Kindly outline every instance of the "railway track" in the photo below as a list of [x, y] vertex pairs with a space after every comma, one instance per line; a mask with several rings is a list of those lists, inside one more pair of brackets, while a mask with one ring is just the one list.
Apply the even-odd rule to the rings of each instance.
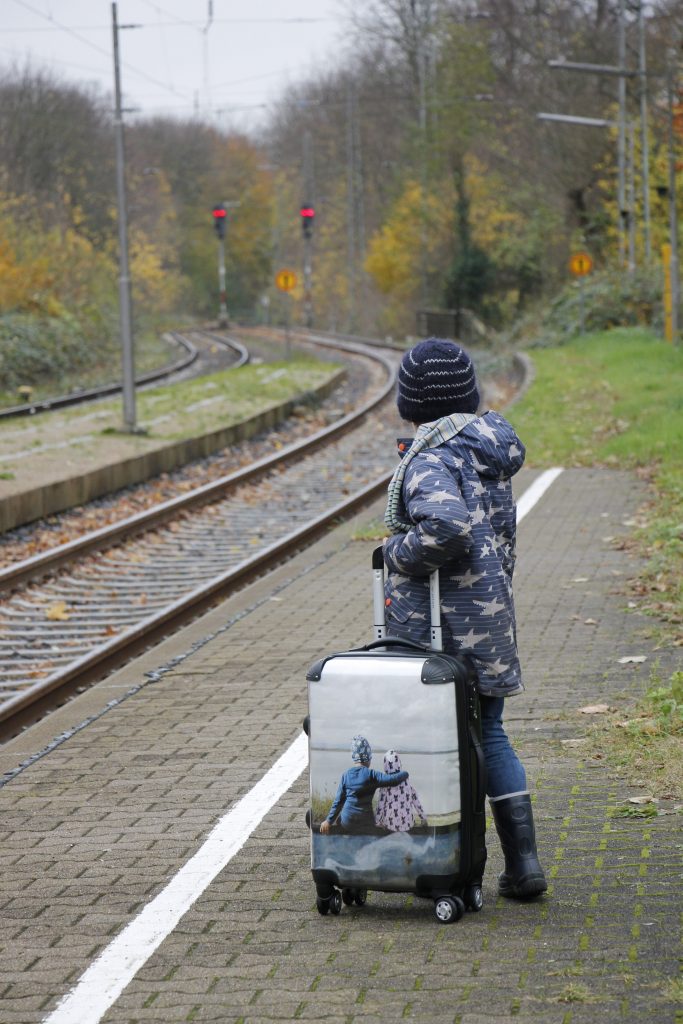
[[376, 412], [393, 390], [396, 358], [365, 345], [309, 334], [303, 340], [382, 365], [384, 384], [357, 410], [310, 437], [248, 467], [117, 523], [0, 571], [0, 589], [6, 596], [0, 603], [0, 738], [6, 738], [78, 689], [106, 673], [319, 535], [332, 523], [383, 492], [394, 462], [394, 431]]
[[[249, 352], [241, 342], [208, 330], [196, 329], [185, 332], [167, 332], [184, 353], [181, 357], [165, 367], [136, 376], [136, 386], [143, 387], [167, 382], [180, 375], [199, 374], [209, 371], [202, 367], [210, 352], [218, 347], [228, 354], [228, 360], [223, 359], [224, 367], [236, 368], [249, 361]], [[27, 402], [0, 410], [0, 420], [56, 410], [111, 396], [122, 392], [121, 383], [110, 383], [93, 388], [83, 389], [64, 395]]]

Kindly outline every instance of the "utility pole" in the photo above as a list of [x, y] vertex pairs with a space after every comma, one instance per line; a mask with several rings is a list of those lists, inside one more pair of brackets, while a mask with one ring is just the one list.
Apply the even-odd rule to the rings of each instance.
[[[622, 267], [625, 261], [625, 242], [632, 214], [626, 207], [625, 184], [626, 121], [626, 77], [620, 73], [618, 81], [618, 196], [619, 218], [619, 262]], [[618, 44], [618, 69], [624, 69], [626, 57], [625, 36], [625, 23], [624, 0], [619, 0], [617, 32]]]
[[[428, 63], [427, 45], [431, 28], [431, 0], [423, 0], [424, 15], [419, 14], [417, 53], [418, 97], [418, 123], [420, 146], [420, 267], [420, 307], [426, 308], [428, 299], [427, 288], [427, 260], [426, 256], [427, 244], [427, 197], [428, 175], [427, 161], [428, 157], [427, 89]], [[411, 7], [415, 18], [415, 0], [411, 0]]]
[[367, 278], [363, 265], [366, 248], [365, 191], [365, 187], [361, 124], [358, 106], [358, 98], [354, 95], [353, 141], [355, 196], [356, 233], [358, 260], [358, 284], [361, 314], [359, 327], [362, 326], [363, 316], [367, 308]]
[[640, 125], [641, 129], [641, 164], [643, 211], [643, 230], [646, 266], [650, 266], [651, 258], [650, 203], [649, 180], [649, 149], [648, 126], [647, 97], [646, 40], [645, 26], [644, 2], [640, 0], [638, 7], [639, 74]]
[[353, 123], [354, 119], [354, 106], [353, 84], [350, 79], [347, 84], [346, 106], [347, 122], [347, 261], [347, 290], [348, 294], [347, 311], [347, 329], [349, 333], [353, 333], [356, 327], [356, 307], [357, 289], [356, 266], [356, 211], [355, 192], [356, 182], [355, 178], [354, 137]]
[[117, 7], [114, 1], [112, 7], [114, 72], [115, 90], [115, 111], [114, 122], [116, 149], [116, 171], [119, 241], [119, 297], [122, 358], [122, 381], [124, 429], [131, 433], [136, 433], [136, 404], [134, 358], [134, 346], [132, 330], [131, 303], [131, 284], [130, 279], [127, 228], [127, 214], [125, 180], [125, 162], [124, 131], [121, 100]]
[[[626, 240], [635, 211], [627, 207], [626, 192], [626, 80], [639, 76], [641, 71], [631, 71], [625, 67], [626, 58], [624, 0], [619, 0], [617, 30], [618, 62], [617, 66], [554, 60], [548, 61], [548, 66], [555, 69], [604, 75], [618, 76], [618, 109], [617, 128], [618, 218], [617, 222], [619, 246], [619, 263], [622, 267], [626, 261]], [[544, 120], [553, 120], [593, 126], [605, 126], [614, 123], [603, 119], [569, 117], [558, 115], [543, 114], [537, 116]], [[629, 270], [635, 270], [635, 263], [629, 259]]]
[[674, 119], [674, 77], [675, 57], [670, 54], [667, 57], [667, 70], [668, 144], [668, 191], [669, 213], [670, 247], [671, 251], [669, 265], [671, 296], [671, 339], [674, 344], [678, 344], [679, 336], [680, 289], [678, 246], [678, 227], [676, 193], [676, 165]]
[[208, 33], [213, 20], [213, 0], [208, 0], [207, 22], [202, 30], [203, 38], [203, 74], [204, 80], [203, 84], [204, 90], [204, 104], [206, 116], [210, 116], [211, 110], [209, 79]]
[[635, 271], [636, 262], [635, 255], [636, 231], [634, 211], [635, 207], [635, 126], [632, 120], [628, 126], [628, 167], [627, 184], [628, 232], [628, 267], [631, 272]]

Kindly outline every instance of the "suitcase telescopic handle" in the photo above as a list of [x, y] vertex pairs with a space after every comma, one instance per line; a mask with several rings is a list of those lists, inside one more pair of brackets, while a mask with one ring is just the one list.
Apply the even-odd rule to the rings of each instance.
[[[386, 639], [386, 623], [384, 589], [384, 559], [382, 547], [376, 547], [373, 551], [372, 558], [373, 580], [373, 634], [376, 641]], [[430, 587], [430, 645], [432, 650], [439, 651], [443, 650], [439, 582], [439, 573], [436, 569], [429, 577]]]
[[413, 649], [423, 653], [427, 650], [425, 646], [414, 641], [395, 637], [385, 637], [382, 639], [376, 640], [357, 649], [363, 651], [370, 651], [378, 648], [389, 647], [396, 647]]

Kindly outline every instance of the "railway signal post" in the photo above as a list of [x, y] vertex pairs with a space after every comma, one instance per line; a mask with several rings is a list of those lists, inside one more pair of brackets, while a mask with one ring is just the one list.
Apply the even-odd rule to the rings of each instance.
[[295, 273], [288, 269], [282, 269], [276, 275], [275, 282], [278, 289], [284, 293], [286, 297], [285, 306], [285, 340], [286, 358], [289, 359], [290, 355], [290, 305], [291, 299], [289, 293], [296, 287], [297, 281], [297, 277]]
[[218, 241], [218, 265], [219, 287], [219, 312], [218, 323], [221, 328], [229, 327], [226, 293], [225, 241], [227, 222], [227, 211], [240, 205], [240, 201], [232, 201], [218, 204], [214, 206], [212, 211], [214, 227]]
[[312, 205], [304, 204], [300, 209], [304, 246], [304, 318], [305, 326], [312, 327], [313, 323], [312, 292], [312, 248], [313, 226], [315, 215], [315, 211]]
[[593, 261], [591, 256], [585, 252], [577, 252], [571, 256], [569, 263], [569, 270], [574, 276], [578, 278], [580, 293], [580, 333], [585, 334], [585, 299], [583, 281], [585, 276], [591, 273], [593, 266]]
[[219, 327], [224, 328], [228, 326], [228, 315], [226, 299], [225, 243], [225, 230], [227, 213], [225, 204], [214, 206], [212, 213], [214, 226], [218, 240], [218, 265], [219, 287], [219, 310], [218, 323]]

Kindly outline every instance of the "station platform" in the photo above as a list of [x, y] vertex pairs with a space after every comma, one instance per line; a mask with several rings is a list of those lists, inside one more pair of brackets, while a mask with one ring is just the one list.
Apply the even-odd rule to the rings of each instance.
[[[508, 701], [506, 725], [525, 763], [534, 797], [539, 850], [550, 883], [546, 897], [524, 905], [495, 895], [503, 857], [492, 829], [482, 911], [448, 927], [436, 923], [430, 901], [372, 892], [365, 907], [345, 907], [340, 916], [318, 916], [310, 871], [306, 772], [292, 767], [306, 710], [306, 670], [321, 655], [371, 640], [371, 540], [356, 540], [359, 529], [382, 513], [381, 505], [366, 511], [0, 749], [0, 831], [2, 840], [0, 1018], [2, 1024], [186, 1021], [253, 1024], [289, 1020], [458, 1022], [525, 1021], [541, 1024], [682, 1020], [676, 946], [680, 933], [681, 815], [666, 812], [646, 820], [619, 813], [645, 791], [606, 763], [581, 708], [601, 702], [624, 709], [645, 690], [654, 666], [667, 678], [681, 652], [655, 650], [637, 610], [629, 610], [620, 583], [638, 572], [638, 564], [615, 544], [644, 495], [632, 474], [605, 470], [566, 470], [520, 522], [515, 583], [520, 649], [527, 692]], [[235, 815], [223, 865], [195, 896], [187, 895], [203, 867], [196, 858], [214, 825], [233, 808]], [[525, 468], [515, 482], [518, 499], [539, 473]], [[159, 931], [149, 956], [139, 955], [155, 928]], [[174, 885], [180, 871], [190, 864], [184, 888]], [[117, 956], [109, 956], [120, 934], [126, 935]], [[646, 657], [644, 662], [621, 664], [624, 656]]]
[[[169, 472], [275, 427], [303, 403], [321, 400], [331, 394], [344, 378], [343, 371], [320, 370], [315, 376], [321, 378], [284, 401], [250, 397], [239, 403], [219, 395], [206, 397], [182, 407], [167, 409], [155, 418], [149, 416], [140, 432], [128, 433], [121, 430], [120, 398], [99, 401], [34, 416], [14, 417], [0, 423], [0, 533], [74, 507]], [[267, 379], [268, 365], [256, 369]]]

